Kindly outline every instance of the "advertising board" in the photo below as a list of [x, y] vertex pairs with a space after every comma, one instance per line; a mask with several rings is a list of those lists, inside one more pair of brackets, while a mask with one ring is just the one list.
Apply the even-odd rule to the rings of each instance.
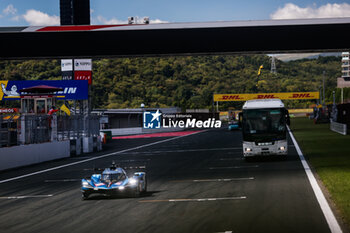
[[62, 59], [61, 62], [61, 71], [73, 71], [73, 60], [71, 59]]
[[215, 102], [218, 101], [218, 102], [225, 101], [245, 101], [255, 99], [271, 99], [275, 98], [283, 100], [307, 99], [319, 99], [319, 92], [290, 92], [288, 93], [264, 93], [244, 94], [214, 94], [213, 98]]
[[64, 90], [54, 93], [58, 99], [71, 100], [83, 100], [88, 99], [88, 81], [78, 80], [80, 81], [74, 80], [37, 80], [15, 81], [10, 80], [5, 81], [1, 80], [0, 83], [0, 101], [7, 100], [19, 100], [22, 94], [28, 94], [19, 91], [22, 89], [42, 85], [52, 86], [53, 87], [61, 88]]
[[73, 71], [62, 71], [62, 80], [73, 80]]
[[74, 62], [74, 70], [77, 71], [91, 71], [92, 69], [92, 59], [75, 59]]
[[19, 112], [18, 108], [0, 108], [0, 114], [5, 114], [18, 113]]
[[74, 74], [74, 79], [77, 80], [87, 80], [89, 85], [93, 84], [92, 83], [92, 79], [91, 77], [92, 72], [90, 71], [75, 71]]

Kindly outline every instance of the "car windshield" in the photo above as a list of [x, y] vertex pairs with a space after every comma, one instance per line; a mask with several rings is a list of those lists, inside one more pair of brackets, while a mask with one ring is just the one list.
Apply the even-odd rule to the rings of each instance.
[[125, 177], [123, 173], [105, 173], [107, 174], [102, 174], [102, 180], [104, 181], [108, 181], [112, 182], [119, 181], [125, 179], [124, 177]]
[[270, 109], [254, 109], [244, 110], [243, 117], [243, 134], [244, 138], [250, 141], [254, 139], [262, 139], [263, 141], [268, 140], [280, 140], [285, 138], [286, 130], [286, 121], [284, 111], [284, 109], [278, 108], [274, 108]]

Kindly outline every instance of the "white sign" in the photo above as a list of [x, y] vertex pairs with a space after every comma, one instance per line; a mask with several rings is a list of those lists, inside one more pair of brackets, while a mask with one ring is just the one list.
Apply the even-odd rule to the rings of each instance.
[[79, 71], [91, 71], [92, 69], [92, 60], [90, 59], [75, 59], [74, 62], [74, 70]]
[[73, 63], [72, 59], [62, 59], [61, 62], [61, 71], [72, 71], [73, 69]]

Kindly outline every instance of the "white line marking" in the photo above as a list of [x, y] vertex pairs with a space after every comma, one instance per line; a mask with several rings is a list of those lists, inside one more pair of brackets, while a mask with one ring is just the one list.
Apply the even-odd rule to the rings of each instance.
[[329, 227], [332, 233], [341, 233], [342, 231], [330, 207], [317, 182], [307, 162], [304, 157], [302, 152], [297, 142], [294, 137], [292, 132], [288, 126], [288, 130], [291, 138], [294, 144], [300, 159], [305, 171], [316, 197], [318, 202], [325, 217]]
[[225, 182], [240, 181], [249, 180], [253, 180], [256, 178], [252, 177], [242, 177], [238, 178], [230, 178], [214, 179], [204, 179], [188, 180], [175, 180], [170, 182], [173, 182], [179, 183], [182, 182]]
[[193, 180], [193, 182], [224, 182], [239, 181], [250, 180], [254, 180], [254, 177], [249, 177], [245, 178], [232, 178], [216, 179], [207, 179], [197, 180]]
[[253, 165], [251, 166], [238, 166], [222, 167], [209, 167], [210, 170], [221, 169], [235, 169], [250, 168], [256, 168], [260, 166], [258, 165]]
[[222, 161], [226, 161], [239, 160], [244, 160], [244, 158], [221, 158], [218, 160]]
[[127, 154], [141, 154], [158, 153], [171, 153], [188, 152], [206, 151], [213, 151], [230, 150], [242, 150], [242, 148], [240, 147], [234, 147], [230, 148], [209, 148], [205, 149], [205, 148], [196, 149], [178, 150], [171, 150], [157, 151], [147, 152], [149, 151], [141, 152], [133, 152]]
[[17, 199], [32, 198], [44, 198], [51, 197], [54, 195], [50, 194], [48, 195], [36, 195], [20, 196], [14, 196], [4, 197], [0, 197], [0, 199]]
[[63, 179], [61, 180], [45, 180], [46, 183], [55, 182], [72, 182], [81, 181], [81, 179]]
[[142, 203], [149, 203], [166, 202], [196, 202], [213, 201], [231, 200], [240, 200], [248, 198], [245, 196], [239, 196], [237, 197], [233, 197], [215, 198], [204, 198], [186, 199], [188, 198], [180, 199], [173, 199], [155, 200], [142, 200], [138, 202]]
[[11, 181], [16, 180], [27, 177], [55, 170], [71, 166], [91, 161], [111, 156], [119, 154], [126, 152], [143, 148], [147, 147], [166, 142], [170, 141], [189, 136], [197, 134], [204, 132], [206, 132], [206, 130], [201, 130], [203, 131], [196, 132], [191, 134], [185, 135], [180, 136], [159, 141], [143, 145], [132, 148], [127, 149], [111, 153], [110, 153], [96, 157], [91, 158], [84, 160], [71, 163], [51, 168], [46, 169], [39, 171], [23, 175], [16, 177], [10, 178], [5, 180], [1, 180], [0, 183], [5, 183]]

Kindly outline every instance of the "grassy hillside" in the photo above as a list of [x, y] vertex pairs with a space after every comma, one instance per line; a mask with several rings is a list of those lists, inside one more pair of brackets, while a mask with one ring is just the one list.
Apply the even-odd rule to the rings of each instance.
[[[178, 106], [184, 108], [212, 108], [212, 93], [237, 93], [270, 92], [311, 91], [317, 91], [322, 83], [322, 72], [326, 71], [327, 96], [331, 99], [331, 93], [336, 85], [336, 78], [341, 75], [341, 63], [339, 57], [321, 57], [317, 59], [286, 62], [277, 61], [277, 67], [278, 75], [270, 74], [270, 57], [263, 55], [246, 55], [244, 56], [208, 56], [166, 57], [103, 59], [93, 61], [93, 107], [98, 108], [128, 108], [139, 107], [141, 102], [150, 107], [157, 107]], [[29, 60], [25, 61], [0, 61], [0, 80], [61, 79], [60, 60]], [[286, 103], [291, 107], [306, 107], [310, 102], [291, 101]], [[239, 107], [241, 103], [221, 103], [221, 110], [231, 106]], [[257, 78], [257, 72], [260, 65], [264, 66], [261, 77]]]

